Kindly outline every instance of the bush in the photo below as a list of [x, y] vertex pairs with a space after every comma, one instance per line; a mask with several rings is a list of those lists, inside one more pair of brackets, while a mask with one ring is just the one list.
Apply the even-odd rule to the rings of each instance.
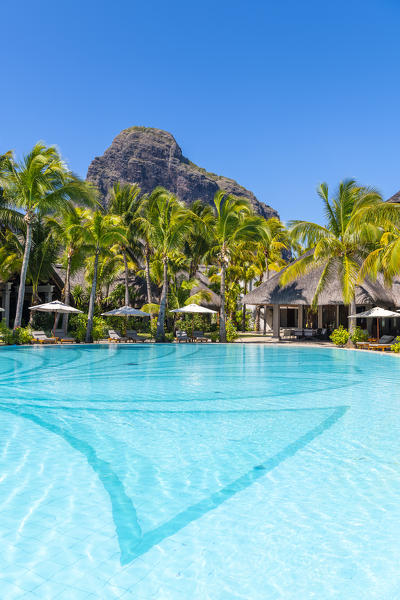
[[350, 335], [347, 329], [345, 329], [341, 324], [340, 327], [334, 330], [331, 335], [330, 338], [335, 345], [340, 346], [344, 346], [347, 342], [349, 338]]
[[368, 340], [369, 336], [368, 332], [367, 330], [363, 330], [361, 327], [357, 326], [354, 331], [350, 336], [352, 342], [356, 344], [358, 342], [364, 342]]
[[0, 341], [2, 341], [7, 345], [12, 345], [16, 343], [13, 331], [6, 326], [5, 322], [1, 321], [0, 324]]
[[226, 324], [226, 332], [227, 342], [229, 343], [233, 342], [238, 338], [238, 334], [237, 330], [233, 324], [229, 319]]
[[[69, 321], [71, 334], [77, 341], [81, 342], [85, 341], [88, 318], [87, 314], [80, 314], [78, 315], [72, 315]], [[107, 324], [104, 319], [100, 317], [94, 316], [93, 321], [93, 328], [92, 332], [93, 340], [95, 341], [106, 338], [108, 329]]]
[[397, 336], [395, 340], [396, 344], [395, 342], [391, 347], [391, 350], [396, 353], [400, 353], [400, 336]]
[[19, 327], [14, 330], [14, 339], [16, 344], [21, 345], [29, 344], [31, 343], [33, 338], [32, 335], [32, 331], [30, 327], [29, 326], [25, 328]]
[[211, 341], [215, 343], [219, 341], [219, 332], [217, 331], [211, 331], [209, 335]]

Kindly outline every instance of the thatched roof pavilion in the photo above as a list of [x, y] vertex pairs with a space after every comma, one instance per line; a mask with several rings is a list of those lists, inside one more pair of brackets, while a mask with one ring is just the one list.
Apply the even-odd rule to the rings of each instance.
[[[322, 266], [311, 270], [291, 283], [283, 287], [280, 284], [281, 271], [243, 297], [242, 302], [249, 305], [260, 305], [264, 307], [265, 319], [270, 321], [269, 325], [273, 325], [274, 337], [279, 337], [280, 326], [302, 328], [305, 321], [318, 328], [331, 328], [340, 324], [347, 326], [348, 309], [344, 304], [339, 277], [333, 279], [320, 294], [317, 311], [310, 310], [312, 302], [322, 271]], [[378, 275], [377, 281], [366, 279], [363, 283], [356, 287], [355, 300], [358, 311], [377, 305], [389, 308], [400, 307], [400, 280], [396, 280], [390, 288], [385, 287], [382, 275]]]

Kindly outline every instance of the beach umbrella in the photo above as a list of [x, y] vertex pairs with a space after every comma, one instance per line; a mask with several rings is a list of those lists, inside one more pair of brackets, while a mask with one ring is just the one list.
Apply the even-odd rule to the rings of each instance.
[[190, 304], [181, 308], [171, 310], [170, 312], [175, 313], [191, 313], [196, 314], [194, 313], [209, 314], [215, 314], [218, 312], [195, 304]]
[[136, 317], [150, 317], [150, 314], [135, 308], [128, 306], [124, 306], [101, 314], [103, 316], [122, 316], [127, 317], [131, 316]]
[[57, 320], [59, 314], [76, 314], [84, 312], [60, 301], [56, 300], [43, 304], [29, 307], [29, 310], [33, 311], [50, 312], [55, 312], [55, 317], [53, 329], [53, 335], [55, 335], [55, 331]]
[[[193, 314], [215, 314], [218, 312], [195, 304], [189, 304], [189, 305], [176, 309], [171, 310], [170, 312], [174, 313]], [[194, 323], [192, 323], [192, 334], [193, 336]]]
[[393, 311], [388, 310], [380, 307], [375, 307], [366, 311], [348, 316], [348, 318], [376, 318], [377, 322], [377, 337], [379, 340], [379, 319], [384, 318], [398, 318], [399, 314]]

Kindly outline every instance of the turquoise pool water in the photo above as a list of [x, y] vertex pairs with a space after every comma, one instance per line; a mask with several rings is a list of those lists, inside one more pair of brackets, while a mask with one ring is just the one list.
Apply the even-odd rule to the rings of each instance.
[[137, 345], [0, 348], [0, 598], [106, 600], [114, 598], [190, 600], [349, 599], [400, 599], [400, 402], [399, 385], [400, 363], [397, 357], [322, 348], [243, 345]]

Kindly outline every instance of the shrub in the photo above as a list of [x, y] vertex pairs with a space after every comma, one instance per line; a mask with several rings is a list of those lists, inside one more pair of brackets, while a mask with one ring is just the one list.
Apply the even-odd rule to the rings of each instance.
[[330, 338], [335, 345], [340, 346], [344, 346], [347, 342], [349, 338], [350, 335], [347, 329], [346, 329], [341, 325], [336, 329], [332, 332]]
[[[69, 322], [71, 334], [77, 341], [81, 342], [85, 341], [88, 318], [87, 314], [80, 314], [78, 315], [72, 315]], [[100, 317], [94, 316], [93, 321], [93, 326], [92, 335], [94, 341], [107, 337], [107, 324], [104, 319]]]
[[165, 342], [173, 342], [174, 340], [174, 334], [171, 332], [166, 332], [165, 335]]
[[238, 338], [238, 334], [237, 330], [233, 324], [230, 320], [227, 320], [226, 327], [226, 332], [227, 342], [229, 343], [233, 342]]
[[1, 321], [0, 324], [0, 341], [2, 341], [7, 345], [12, 345], [16, 343], [15, 340], [13, 331], [6, 326], [5, 322]]
[[211, 341], [215, 343], [218, 342], [219, 338], [219, 332], [217, 331], [211, 331], [209, 335]]
[[396, 353], [400, 353], [400, 336], [397, 336], [395, 340], [395, 343], [391, 346], [391, 350]]
[[19, 327], [14, 330], [14, 335], [15, 343], [19, 345], [22, 345], [31, 343], [33, 338], [32, 335], [32, 331], [30, 327], [29, 326], [25, 328]]
[[367, 341], [369, 337], [368, 331], [362, 329], [361, 327], [357, 326], [354, 331], [350, 336], [351, 339], [353, 343], [362, 342]]

